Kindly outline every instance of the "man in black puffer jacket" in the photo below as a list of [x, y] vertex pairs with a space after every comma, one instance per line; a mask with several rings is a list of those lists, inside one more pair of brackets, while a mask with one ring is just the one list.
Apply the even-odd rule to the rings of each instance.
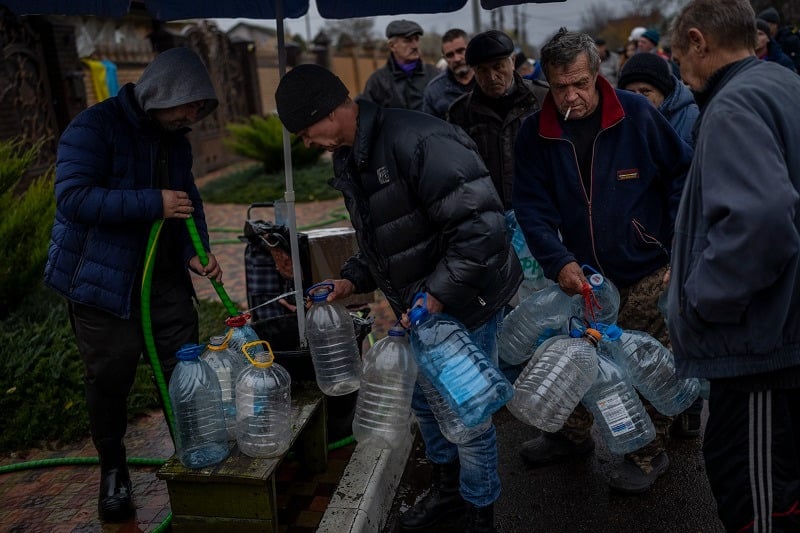
[[[417, 292], [427, 293], [427, 307], [430, 313], [445, 311], [462, 322], [481, 346], [497, 362], [496, 338], [503, 308], [521, 283], [521, 267], [507, 240], [502, 204], [472, 140], [460, 129], [431, 116], [406, 110], [382, 109], [369, 101], [353, 102], [339, 77], [316, 65], [300, 65], [283, 77], [276, 92], [277, 111], [284, 125], [310, 145], [321, 146], [334, 153], [334, 187], [342, 192], [357, 236], [360, 251], [346, 262], [329, 300], [381, 288], [397, 316], [403, 316]], [[401, 517], [404, 530], [429, 528], [447, 513], [463, 511], [463, 499], [468, 502], [469, 531], [493, 531], [493, 503], [500, 495], [495, 426], [464, 444], [454, 445], [445, 439], [417, 385], [412, 405], [426, 446], [426, 452], [434, 467], [433, 486], [428, 495]]]

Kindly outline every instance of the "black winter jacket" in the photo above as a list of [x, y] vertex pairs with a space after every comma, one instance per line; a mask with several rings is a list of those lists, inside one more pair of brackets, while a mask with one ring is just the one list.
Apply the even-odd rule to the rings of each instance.
[[540, 109], [548, 90], [547, 84], [539, 81], [524, 80], [515, 72], [515, 87], [512, 95], [514, 99], [513, 106], [503, 120], [480, 98], [475, 97], [478, 88], [454, 101], [448, 112], [448, 120], [464, 129], [477, 145], [480, 154], [489, 169], [494, 184], [502, 199], [505, 211], [512, 209], [512, 193], [514, 173], [514, 143], [522, 122], [529, 116]]
[[425, 88], [429, 82], [440, 73], [435, 66], [420, 61], [415, 69], [409, 75], [395, 63], [394, 58], [390, 55], [385, 66], [377, 70], [368, 78], [363, 93], [359, 96], [359, 100], [367, 100], [383, 107], [401, 108], [415, 110], [423, 110], [423, 96]]
[[411, 306], [413, 296], [420, 291], [429, 292], [444, 304], [444, 311], [458, 319], [469, 329], [474, 329], [503, 307], [517, 290], [522, 278], [520, 264], [507, 239], [502, 206], [488, 173], [471, 140], [462, 130], [426, 114], [404, 110], [384, 109], [363, 100], [359, 105], [357, 132], [353, 147], [340, 148], [334, 154], [335, 177], [330, 183], [343, 194], [359, 244], [359, 252], [344, 264], [341, 275], [355, 284], [357, 293], [381, 288], [398, 317]]

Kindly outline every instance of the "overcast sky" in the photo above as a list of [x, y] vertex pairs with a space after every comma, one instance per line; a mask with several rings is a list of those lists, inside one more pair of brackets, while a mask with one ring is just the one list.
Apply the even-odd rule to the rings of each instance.
[[[561, 26], [577, 30], [580, 26], [583, 15], [591, 5], [614, 5], [613, 0], [566, 0], [568, 1], [545, 4], [526, 4], [518, 6], [519, 11], [524, 14], [525, 28], [528, 42], [538, 46]], [[476, 0], [470, 0], [464, 8], [456, 12], [437, 14], [415, 14], [375, 17], [375, 30], [381, 38], [387, 24], [395, 18], [404, 18], [415, 20], [428, 32], [442, 33], [453, 27], [459, 27], [472, 34], [473, 22], [471, 2]], [[318, 14], [314, 0], [312, 0], [308, 15], [299, 19], [286, 19], [286, 25], [291, 34], [299, 34], [306, 37], [308, 24], [312, 38], [324, 25], [326, 21]], [[505, 28], [513, 28], [513, 7], [504, 7]], [[237, 21], [247, 19], [215, 19], [224, 32]], [[481, 22], [486, 26], [490, 21], [490, 12], [481, 8]], [[258, 20], [251, 22], [274, 28], [275, 22]]]

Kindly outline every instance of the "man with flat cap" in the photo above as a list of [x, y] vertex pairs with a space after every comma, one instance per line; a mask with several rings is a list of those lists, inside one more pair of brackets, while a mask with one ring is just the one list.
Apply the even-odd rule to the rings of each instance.
[[[508, 245], [502, 205], [473, 141], [461, 129], [429, 115], [397, 109], [385, 109], [367, 100], [352, 101], [340, 78], [318, 65], [299, 65], [282, 78], [275, 95], [279, 117], [288, 130], [299, 136], [305, 144], [319, 146], [333, 152], [335, 177], [330, 183], [343, 194], [360, 250], [344, 263], [329, 300], [381, 289], [398, 317], [404, 318], [416, 293], [427, 293], [426, 305], [430, 313], [447, 312], [465, 325], [474, 341], [497, 363], [496, 339], [503, 309], [521, 282], [521, 265]], [[433, 470], [431, 488], [425, 497], [401, 516], [401, 526], [406, 532], [431, 528], [448, 515], [467, 513], [466, 532], [494, 531], [493, 504], [500, 494], [495, 427], [490, 423], [476, 435], [454, 444], [445, 438], [420, 388], [416, 384], [412, 404]]]
[[377, 70], [368, 78], [364, 90], [358, 99], [370, 101], [382, 107], [402, 108], [422, 111], [424, 90], [430, 81], [440, 73], [435, 66], [423, 62], [421, 57], [419, 43], [423, 30], [416, 22], [405, 20], [394, 20], [386, 27], [386, 34], [390, 54], [385, 66]]

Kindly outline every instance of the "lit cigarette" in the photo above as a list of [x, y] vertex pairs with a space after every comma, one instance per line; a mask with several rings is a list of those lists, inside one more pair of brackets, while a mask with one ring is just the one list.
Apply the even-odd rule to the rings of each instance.
[[568, 118], [570, 114], [572, 107], [570, 106], [567, 110], [564, 116], [564, 119], [565, 121], [569, 119]]

